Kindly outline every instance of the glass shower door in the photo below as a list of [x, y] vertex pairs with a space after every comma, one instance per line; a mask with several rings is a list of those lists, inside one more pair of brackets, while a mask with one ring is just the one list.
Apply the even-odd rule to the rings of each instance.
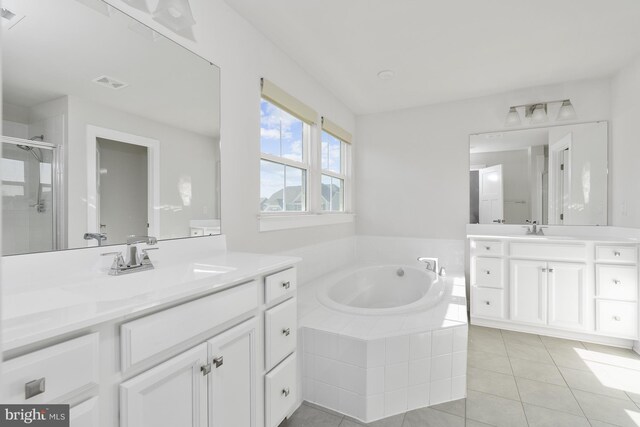
[[2, 249], [3, 255], [19, 254], [32, 252], [49, 251], [56, 249], [56, 225], [53, 170], [55, 151], [55, 147], [49, 144], [11, 138], [3, 137], [2, 155], [0, 169], [2, 184]]

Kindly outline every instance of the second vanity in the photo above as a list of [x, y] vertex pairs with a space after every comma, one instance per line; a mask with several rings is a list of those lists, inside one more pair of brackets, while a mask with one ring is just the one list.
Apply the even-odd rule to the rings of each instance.
[[638, 241], [632, 237], [596, 235], [592, 237], [505, 235], [495, 233], [469, 234], [470, 249], [471, 307], [471, 322], [474, 324], [629, 347], [638, 339]]
[[[6, 403], [47, 404], [63, 403], [71, 405], [71, 427], [95, 426], [152, 427], [165, 426], [276, 427], [296, 408], [299, 401], [296, 352], [297, 345], [296, 258], [227, 252], [223, 236], [198, 239], [186, 246], [179, 241], [164, 242], [154, 256], [155, 269], [116, 277], [107, 275], [108, 265], [99, 255], [100, 249], [78, 251], [70, 257], [86, 266], [84, 272], [73, 277], [65, 275], [60, 253], [3, 259], [5, 283], [10, 283], [3, 299], [4, 316], [2, 401]], [[13, 271], [23, 273], [22, 283], [11, 283]], [[31, 277], [24, 279], [24, 271], [31, 271]]]

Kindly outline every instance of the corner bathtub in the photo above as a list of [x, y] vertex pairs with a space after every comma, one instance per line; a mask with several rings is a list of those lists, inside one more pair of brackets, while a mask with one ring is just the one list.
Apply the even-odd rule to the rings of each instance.
[[386, 265], [355, 265], [325, 276], [299, 288], [298, 294], [303, 348], [303, 399], [355, 418], [366, 423], [414, 409], [463, 398], [466, 390], [467, 318], [464, 276], [440, 277], [422, 267], [392, 264]]

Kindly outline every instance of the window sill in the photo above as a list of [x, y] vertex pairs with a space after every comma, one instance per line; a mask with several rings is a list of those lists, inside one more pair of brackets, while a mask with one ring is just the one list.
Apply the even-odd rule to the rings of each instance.
[[260, 232], [264, 232], [281, 230], [299, 228], [311, 227], [336, 224], [349, 223], [354, 221], [355, 214], [351, 213], [331, 213], [313, 214], [307, 213], [303, 214], [263, 214], [259, 216], [259, 228]]

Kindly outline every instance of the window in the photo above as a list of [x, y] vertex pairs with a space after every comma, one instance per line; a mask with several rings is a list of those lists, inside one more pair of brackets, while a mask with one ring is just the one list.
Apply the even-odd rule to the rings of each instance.
[[270, 102], [263, 99], [261, 103], [261, 153], [260, 180], [261, 184], [260, 195], [260, 212], [296, 212], [307, 211], [308, 142], [309, 125], [300, 119], [274, 105]]
[[[350, 205], [349, 200], [351, 160], [351, 134], [323, 117], [321, 130], [315, 126], [318, 113], [266, 80], [262, 78], [261, 123], [260, 145], [261, 149], [260, 172], [260, 230], [264, 231], [353, 221], [353, 215], [347, 215]], [[340, 215], [319, 215], [324, 213]]]
[[344, 142], [325, 131], [322, 131], [321, 154], [321, 211], [342, 212], [345, 210], [345, 184], [346, 154], [347, 148]]

